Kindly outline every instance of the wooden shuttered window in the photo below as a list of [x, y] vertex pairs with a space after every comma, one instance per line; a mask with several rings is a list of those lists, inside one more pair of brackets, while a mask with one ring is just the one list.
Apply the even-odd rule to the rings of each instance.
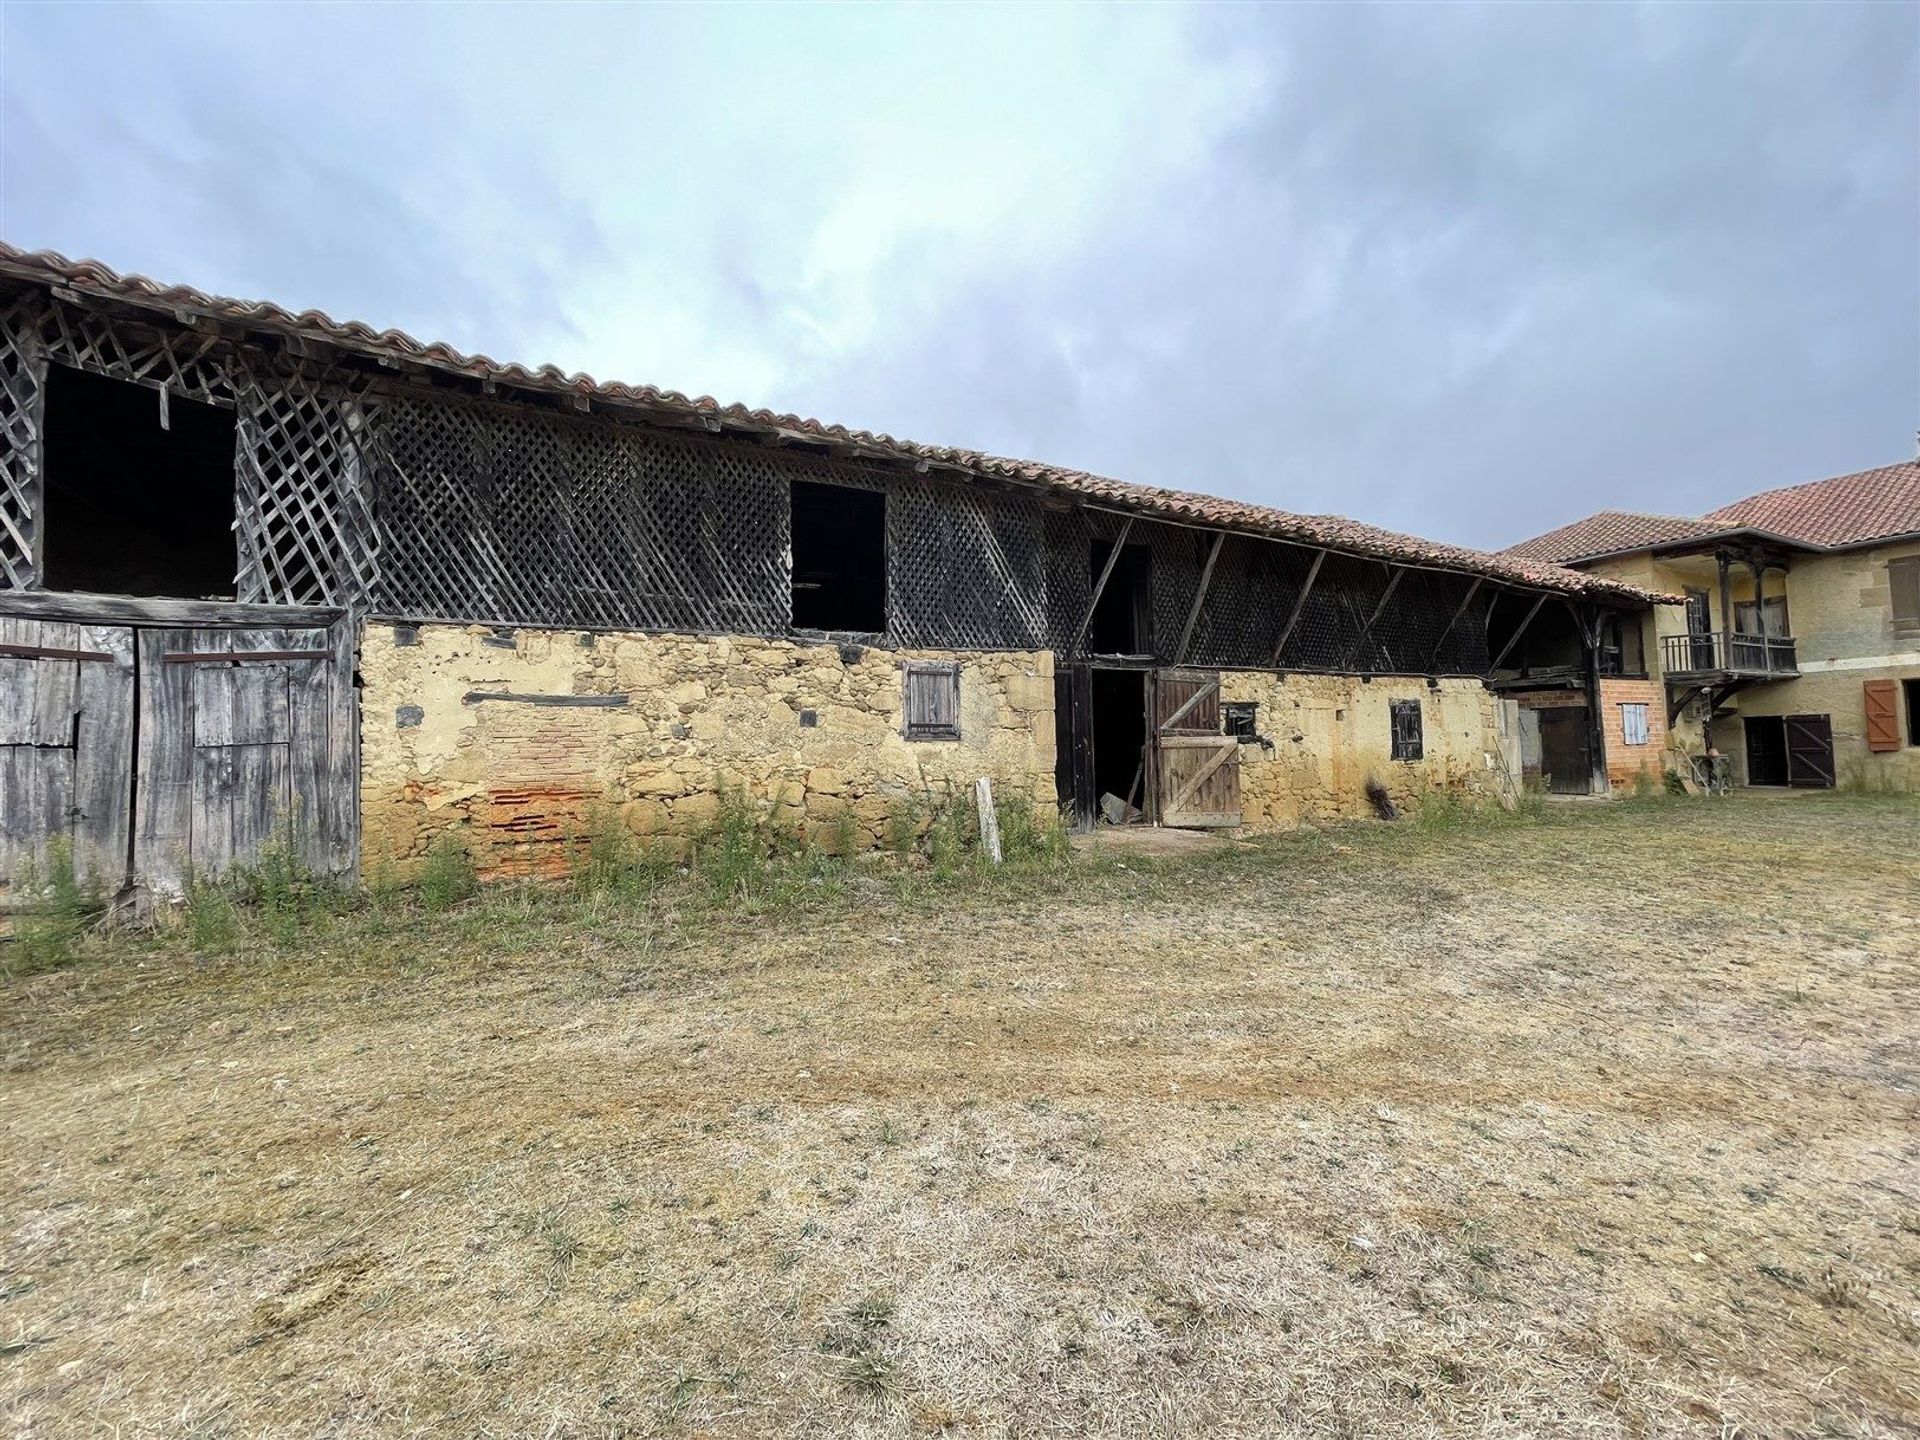
[[959, 696], [960, 670], [958, 663], [909, 662], [903, 666], [904, 710], [903, 736], [910, 740], [956, 740], [960, 738]]
[[1418, 700], [1392, 702], [1390, 707], [1392, 736], [1391, 743], [1391, 757], [1397, 761], [1420, 761], [1423, 757], [1423, 731], [1422, 708]]
[[1644, 703], [1623, 703], [1621, 707], [1622, 737], [1625, 746], [1646, 746], [1649, 742], [1649, 706]]
[[1890, 678], [1864, 681], [1863, 688], [1867, 746], [1871, 752], [1886, 752], [1901, 749], [1896, 682]]

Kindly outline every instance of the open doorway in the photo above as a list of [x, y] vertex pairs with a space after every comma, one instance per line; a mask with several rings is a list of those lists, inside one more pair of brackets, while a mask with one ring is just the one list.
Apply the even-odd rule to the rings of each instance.
[[[1088, 629], [1086, 652], [1094, 655], [1137, 656], [1152, 653], [1151, 553], [1147, 545], [1124, 545], [1091, 616]], [[1097, 584], [1114, 548], [1109, 541], [1093, 540], [1090, 553], [1091, 582]]]
[[46, 589], [150, 597], [233, 599], [235, 591], [235, 418], [231, 411], [55, 364], [49, 367], [45, 402], [42, 582]]
[[[1145, 671], [1096, 669], [1092, 672], [1090, 714], [1096, 813], [1103, 811], [1102, 799], [1111, 793], [1138, 811], [1147, 810], [1147, 780], [1143, 769], [1146, 752]], [[1128, 813], [1129, 820], [1144, 817]]]
[[794, 481], [791, 488], [793, 625], [799, 629], [877, 634], [886, 630], [885, 497], [883, 492], [830, 484]]

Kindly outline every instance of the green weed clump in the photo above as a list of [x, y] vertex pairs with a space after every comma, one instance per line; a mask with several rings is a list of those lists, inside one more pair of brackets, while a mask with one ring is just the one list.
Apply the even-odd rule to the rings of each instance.
[[415, 886], [421, 906], [428, 911], [443, 911], [473, 896], [480, 888], [474, 860], [469, 847], [459, 835], [448, 829], [437, 836], [427, 853]]
[[844, 887], [848, 860], [857, 850], [857, 830], [849, 814], [832, 831], [834, 854], [830, 854], [814, 840], [778, 823], [773, 817], [781, 810], [780, 795], [764, 808], [741, 787], [722, 783], [718, 786], [718, 813], [708, 832], [694, 841], [692, 866], [711, 904], [757, 912], [785, 908], [839, 895]]
[[575, 893], [585, 899], [603, 898], [621, 901], [642, 900], [656, 892], [664, 876], [673, 870], [672, 856], [651, 849], [627, 827], [619, 812], [609, 805], [597, 805], [589, 812], [584, 839], [570, 845], [570, 874]]
[[189, 944], [197, 952], [215, 954], [227, 953], [234, 949], [240, 939], [240, 920], [238, 908], [229, 887], [189, 866], [184, 880], [184, 913]]
[[13, 913], [14, 952], [6, 966], [11, 973], [29, 973], [66, 966], [77, 959], [81, 941], [105, 913], [106, 900], [97, 882], [79, 877], [69, 836], [55, 836], [49, 843], [44, 878], [38, 863], [31, 857], [23, 864], [16, 891], [28, 898]]

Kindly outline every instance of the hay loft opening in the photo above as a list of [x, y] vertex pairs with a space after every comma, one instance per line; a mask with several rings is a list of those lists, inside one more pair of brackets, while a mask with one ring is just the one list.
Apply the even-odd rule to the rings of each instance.
[[791, 485], [793, 626], [803, 629], [879, 634], [886, 629], [885, 493], [815, 482], [794, 481]]
[[49, 367], [45, 402], [44, 585], [51, 590], [178, 598], [233, 598], [237, 563], [234, 524], [235, 418], [230, 410], [167, 395], [164, 426], [161, 393], [150, 387], [105, 378], [57, 364]]
[[[1086, 648], [1089, 653], [1100, 655], [1145, 655], [1152, 651], [1151, 596], [1151, 550], [1145, 545], [1125, 544], [1091, 615]], [[1090, 581], [1097, 586], [1113, 549], [1111, 542], [1096, 539], [1090, 544]]]

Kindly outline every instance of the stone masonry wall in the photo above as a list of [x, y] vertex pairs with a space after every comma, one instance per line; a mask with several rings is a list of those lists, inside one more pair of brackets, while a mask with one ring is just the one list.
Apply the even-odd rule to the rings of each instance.
[[[1229, 671], [1221, 677], [1224, 700], [1257, 702], [1256, 730], [1272, 746], [1241, 744], [1242, 817], [1249, 826], [1282, 826], [1364, 817], [1372, 813], [1364, 788], [1369, 775], [1377, 777], [1397, 803], [1408, 807], [1424, 792], [1445, 791], [1480, 796], [1497, 794], [1503, 786], [1497, 700], [1478, 680], [1444, 679], [1432, 686], [1420, 678], [1331, 676]], [[1423, 756], [1418, 762], [1391, 759], [1391, 701], [1417, 699], [1422, 704]]]
[[[385, 865], [403, 879], [444, 829], [463, 827], [483, 869], [504, 873], [555, 873], [596, 806], [612, 807], [633, 832], [679, 852], [719, 816], [721, 787], [740, 790], [780, 823], [831, 846], [843, 838], [850, 813], [855, 845], [872, 846], [886, 839], [894, 816], [910, 814], [989, 775], [1002, 795], [1020, 795], [1050, 814], [1054, 807], [1053, 664], [1051, 654], [906, 652], [771, 640], [521, 630], [504, 636], [480, 627], [366, 625], [361, 638], [363, 868], [372, 875]], [[961, 739], [911, 742], [903, 738], [902, 660], [954, 660], [960, 663]], [[604, 700], [572, 705], [474, 697], [478, 694]]]

